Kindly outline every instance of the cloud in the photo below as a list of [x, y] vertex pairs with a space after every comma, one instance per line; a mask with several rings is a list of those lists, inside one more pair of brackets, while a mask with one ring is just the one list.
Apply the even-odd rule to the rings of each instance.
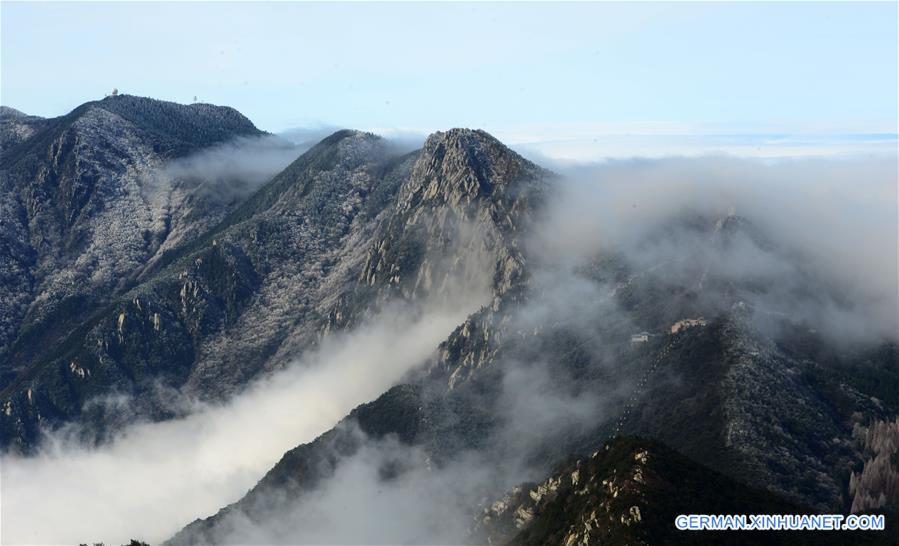
[[[298, 499], [284, 499], [276, 495], [261, 499], [252, 518], [240, 512], [231, 512], [217, 539], [222, 543], [237, 544], [395, 544], [458, 543], [470, 524], [463, 503], [475, 499], [478, 493], [485, 493], [485, 485], [492, 482], [491, 469], [476, 460], [462, 459], [445, 468], [435, 468], [430, 465], [426, 453], [421, 449], [401, 444], [394, 439], [388, 438], [383, 440], [368, 440], [356, 454], [341, 462], [336, 472], [323, 486]], [[390, 475], [398, 469], [403, 471], [398, 475]]]
[[544, 165], [553, 167], [629, 158], [663, 158], [687, 157], [698, 158], [718, 155], [731, 157], [779, 159], [790, 158], [839, 158], [888, 157], [895, 155], [898, 135], [892, 125], [865, 124], [821, 125], [808, 124], [801, 126], [771, 123], [759, 124], [695, 124], [652, 122], [632, 122], [628, 123], [592, 123], [510, 127], [496, 133], [498, 137], [523, 154]]
[[[759, 309], [758, 321], [770, 321], [773, 314], [816, 325], [837, 341], [874, 342], [896, 335], [896, 163], [880, 159], [816, 160], [769, 162], [721, 157], [689, 159], [636, 160], [563, 169], [558, 196], [527, 243], [533, 277], [531, 300], [514, 312], [508, 331], [566, 332], [577, 340], [548, 348], [537, 345], [529, 360], [506, 355], [490, 365], [498, 372], [496, 391], [484, 386], [485, 374], [478, 379], [491, 400], [482, 401], [497, 427], [478, 432], [488, 436], [479, 450], [466, 450], [438, 464], [422, 446], [409, 447], [392, 440], [370, 440], [359, 452], [340, 463], [335, 475], [299, 499], [267, 496], [256, 520], [234, 513], [221, 536], [223, 542], [250, 544], [455, 543], [465, 542], [481, 505], [500, 496], [512, 486], [544, 475], [553, 457], [542, 457], [553, 445], [568, 446], [620, 411], [624, 399], [635, 396], [638, 378], [626, 374], [581, 376], [559, 362], [579, 347], [589, 353], [591, 370], [620, 366], [614, 351], [636, 327], [613, 297], [617, 282], [592, 279], [587, 266], [600, 256], [621, 256], [632, 269], [674, 286], [680, 284], [700, 290], [705, 308], [724, 311], [730, 285], [747, 286], [740, 293]], [[403, 470], [386, 477], [384, 468]]]
[[546, 464], [536, 464], [527, 458], [549, 439], [562, 437], [588, 427], [601, 415], [600, 402], [591, 394], [575, 394], [555, 379], [546, 363], [535, 363], [509, 370], [499, 391], [496, 416], [502, 425], [487, 449], [466, 450], [441, 463], [434, 461], [428, 447], [403, 444], [393, 435], [378, 439], [368, 438], [357, 428], [348, 429], [362, 442], [359, 451], [340, 461], [333, 475], [298, 497], [290, 497], [276, 490], [254, 498], [248, 513], [232, 508], [218, 522], [212, 541], [223, 544], [452, 544], [465, 543], [477, 515], [486, 500], [496, 498], [524, 480], [540, 478], [547, 470]]
[[[784, 160], [775, 162], [722, 157], [616, 161], [601, 164], [572, 166], [564, 170], [560, 192], [533, 240], [533, 252], [548, 261], [575, 261], [602, 254], [621, 253], [636, 269], [662, 268], [655, 275], [671, 283], [699, 284], [704, 274], [730, 283], [753, 283], [759, 287], [752, 296], [757, 305], [819, 326], [834, 337], [859, 340], [897, 337], [897, 162], [894, 158]], [[691, 222], [705, 222], [707, 228], [731, 215], [748, 222], [725, 238], [709, 237], [709, 231], [695, 230]]]
[[[551, 346], [534, 345], [528, 359], [512, 353], [495, 362], [497, 391], [491, 391], [487, 404], [496, 425], [480, 450], [461, 450], [450, 461], [435, 462], [425, 446], [406, 446], [391, 438], [367, 441], [361, 450], [340, 464], [335, 475], [300, 499], [265, 497], [261, 522], [232, 512], [222, 542], [255, 543], [455, 543], [464, 541], [479, 507], [520, 482], [541, 477], [553, 461], [534, 458], [554, 442], [561, 449], [620, 411], [623, 397], [634, 396], [636, 378], [594, 372], [614, 369], [616, 352], [637, 327], [614, 297], [618, 281], [591, 277], [590, 265], [599, 257], [619, 256], [631, 269], [668, 286], [685, 285], [699, 293], [698, 304], [714, 310], [730, 297], [734, 285], [760, 312], [760, 322], [778, 314], [816, 326], [836, 340], [869, 342], [897, 336], [897, 173], [895, 160], [881, 158], [765, 161], [718, 157], [701, 157], [558, 166], [561, 175], [555, 196], [532, 233], [523, 239], [533, 276], [532, 301], [516, 310], [507, 326], [508, 332], [545, 330]], [[207, 516], [241, 496], [286, 450], [317, 437], [359, 404], [374, 399], [428, 357], [439, 342], [478, 305], [470, 300], [450, 309], [389, 308], [356, 331], [331, 338], [297, 364], [254, 385], [226, 406], [198, 406], [183, 420], [133, 426], [107, 446], [89, 450], [56, 435], [37, 458], [3, 458], [3, 543], [66, 543], [99, 540], [121, 542], [133, 537], [153, 541], [166, 538], [195, 518]], [[578, 348], [589, 354], [589, 376], [559, 364]], [[734, 222], [734, 231], [721, 235], [727, 221]], [[555, 329], [575, 339], [555, 340]]]
[[405, 154], [420, 149], [423, 145], [428, 136], [433, 131], [426, 131], [414, 129], [390, 128], [374, 128], [369, 131], [384, 138], [389, 142], [392, 152], [398, 154]]
[[[391, 128], [372, 128], [364, 130], [382, 137], [388, 142], [388, 154], [402, 155], [417, 150], [421, 148], [430, 132], [413, 129]], [[323, 139], [342, 128], [335, 125], [325, 124], [316, 124], [307, 126], [288, 129], [277, 134], [282, 138], [294, 144], [299, 152], [304, 152]]]
[[338, 126], [327, 124], [314, 124], [305, 126], [287, 129], [278, 133], [279, 137], [293, 144], [300, 153], [304, 152], [325, 138], [338, 131], [344, 128]]
[[161, 181], [180, 180], [197, 186], [198, 190], [222, 201], [244, 198], [268, 181], [298, 157], [305, 149], [295, 145], [289, 141], [274, 135], [266, 135], [258, 137], [239, 137], [226, 143], [207, 148], [191, 155], [171, 161], [156, 173], [157, 182]]
[[196, 406], [194, 412], [184, 419], [131, 426], [112, 442], [99, 448], [87, 448], [71, 442], [69, 435], [49, 437], [39, 456], [25, 458], [2, 456], [2, 543], [7, 544], [73, 544], [87, 541], [126, 542], [132, 537], [154, 542], [165, 539], [198, 516], [209, 515], [243, 495], [287, 450], [328, 430], [354, 407], [377, 397], [415, 366], [421, 364], [443, 338], [471, 311], [471, 302], [463, 299], [456, 308], [430, 309], [420, 312], [408, 307], [391, 307], [356, 331], [327, 338], [318, 350], [281, 372], [256, 383], [226, 406]]

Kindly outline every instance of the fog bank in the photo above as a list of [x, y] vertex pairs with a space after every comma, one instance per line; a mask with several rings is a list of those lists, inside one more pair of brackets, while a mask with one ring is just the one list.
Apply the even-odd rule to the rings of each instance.
[[228, 405], [199, 407], [189, 417], [173, 421], [132, 426], [108, 445], [95, 449], [75, 445], [59, 436], [49, 438], [38, 457], [2, 457], [2, 543], [7, 544], [76, 544], [82, 542], [126, 543], [131, 537], [153, 542], [163, 541], [193, 519], [210, 515], [243, 495], [288, 450], [325, 432], [357, 405], [377, 397], [430, 354], [471, 309], [434, 309], [421, 314], [407, 308], [392, 307], [355, 332], [328, 337], [319, 349], [280, 373], [256, 383]]
[[[831, 336], [858, 341], [899, 337], [899, 299], [897, 295], [897, 207], [897, 162], [895, 156], [857, 159], [819, 159], [767, 161], [717, 157], [614, 161], [593, 165], [557, 166], [563, 177], [560, 191], [532, 243], [536, 252], [549, 261], [575, 261], [604, 253], [621, 252], [636, 269], [662, 268], [659, 274], [672, 281], [702, 285], [696, 268], [702, 265], [705, 274], [734, 283], [753, 283], [759, 286], [754, 303], [818, 325]], [[732, 234], [726, 244], [695, 231], [689, 224], [696, 218], [725, 221], [729, 217], [745, 220], [740, 232]]]

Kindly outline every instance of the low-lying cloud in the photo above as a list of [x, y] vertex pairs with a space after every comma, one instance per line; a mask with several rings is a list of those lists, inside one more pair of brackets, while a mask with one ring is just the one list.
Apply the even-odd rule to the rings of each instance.
[[[774, 313], [819, 327], [834, 341], [873, 342], [896, 337], [896, 163], [877, 159], [768, 162], [716, 157], [712, 158], [616, 162], [563, 171], [560, 192], [528, 246], [534, 257], [532, 299], [513, 314], [511, 329], [527, 332], [562, 327], [581, 338], [576, 347], [593, 354], [592, 366], [615, 365], [615, 353], [603, 346], [612, 336], [636, 330], [627, 312], [616, 305], [615, 283], [592, 280], [578, 271], [597, 256], [620, 254], [633, 270], [693, 288], [713, 301], [728, 293], [719, 286], [748, 285], [745, 295], [761, 312], [760, 321]], [[257, 521], [235, 514], [220, 537], [224, 542], [249, 544], [458, 543], [469, 539], [479, 505], [495, 500], [515, 484], [544, 477], [548, 459], [541, 470], [532, 458], [551, 442], [568, 442], [620, 412], [622, 401], [636, 395], [638, 377], [620, 377], [600, 387], [586, 385], [557, 364], [564, 354], [540, 354], [536, 360], [494, 362], [502, 370], [494, 416], [499, 425], [483, 450], [462, 452], [446, 464], [434, 464], [422, 447], [404, 446], [391, 439], [369, 441], [358, 453], [341, 462], [334, 476], [299, 499], [270, 497]], [[739, 229], [725, 237], [715, 233], [729, 220]], [[385, 479], [384, 468], [398, 467], [404, 471]]]
[[[372, 128], [365, 130], [380, 136], [389, 142], [391, 153], [400, 154], [405, 154], [421, 148], [429, 132], [412, 129], [390, 128]], [[325, 124], [316, 124], [292, 128], [277, 133], [281, 138], [292, 143], [301, 154], [312, 147], [320, 141], [343, 128], [335, 125]]]
[[[674, 282], [701, 282], [702, 274], [733, 282], [753, 281], [762, 286], [754, 302], [819, 325], [831, 335], [854, 340], [897, 338], [897, 245], [897, 163], [895, 158], [785, 160], [776, 162], [719, 157], [618, 161], [564, 169], [560, 193], [532, 244], [549, 261], [575, 261], [612, 251], [622, 253], [636, 269], [663, 268], [655, 273]], [[689, 225], [696, 218], [725, 220], [729, 215], [747, 219], [749, 225], [722, 245]], [[797, 295], [804, 291], [815, 292], [804, 299]]]
[[[522, 241], [531, 257], [532, 300], [513, 313], [508, 331], [562, 330], [581, 340], [568, 348], [591, 353], [590, 366], [616, 366], [616, 352], [637, 327], [615, 299], [616, 281], [594, 279], [581, 269], [600, 256], [619, 255], [633, 271], [690, 288], [711, 307], [733, 286], [749, 286], [740, 293], [758, 309], [815, 326], [835, 341], [870, 342], [897, 337], [897, 171], [895, 159], [823, 159], [768, 162], [720, 157], [622, 161], [563, 168], [555, 196], [533, 233]], [[3, 543], [60, 543], [100, 540], [122, 542], [132, 537], [155, 541], [166, 538], [195, 518], [208, 516], [245, 493], [284, 452], [326, 431], [358, 404], [373, 400], [423, 361], [476, 304], [418, 314], [390, 308], [355, 332], [331, 338], [303, 361], [256, 384], [226, 406], [198, 407], [184, 420], [133, 426], [108, 446], [90, 450], [53, 437], [37, 458], [3, 458]], [[250, 544], [299, 543], [456, 543], [466, 540], [479, 505], [494, 500], [514, 484], [542, 477], [551, 461], [535, 466], [533, 457], [556, 438], [563, 443], [618, 415], [624, 398], [635, 396], [636, 378], [593, 376], [588, 383], [557, 365], [564, 355], [557, 351], [520, 362], [511, 357], [492, 365], [503, 368], [494, 394], [496, 428], [483, 450], [467, 450], [437, 465], [423, 446], [406, 446], [390, 437], [367, 441], [359, 452], [341, 462], [333, 476], [299, 499], [270, 497], [261, 522], [232, 513], [222, 542]], [[734, 218], [746, 218], [726, 240], [717, 231]]]
[[239, 137], [223, 144], [210, 147], [188, 156], [176, 159], [168, 163], [157, 175], [165, 180], [180, 180], [196, 184], [200, 190], [212, 194], [223, 201], [247, 196], [280, 172], [306, 150], [285, 139], [274, 135], [266, 135], [258, 137]]
[[328, 430], [358, 404], [374, 399], [414, 367], [420, 364], [472, 309], [461, 307], [419, 313], [407, 308], [390, 308], [353, 333], [341, 334], [326, 339], [320, 348], [289, 368], [255, 384], [227, 405], [199, 407], [185, 419], [131, 426], [112, 442], [99, 448], [87, 448], [60, 437], [50, 437], [37, 457], [2, 457], [2, 543], [7, 544], [70, 544], [99, 541], [122, 543], [133, 537], [158, 543], [195, 518], [211, 514], [244, 494], [287, 450]]
[[462, 451], [449, 461], [439, 464], [433, 461], [426, 446], [403, 444], [391, 435], [379, 439], [367, 438], [356, 428], [350, 429], [362, 442], [359, 451], [340, 461], [333, 475], [298, 497], [287, 496], [280, 491], [270, 491], [253, 499], [251, 513], [232, 509], [217, 522], [212, 541], [221, 544], [457, 544], [469, 542], [476, 516], [485, 506], [524, 480], [540, 479], [547, 470], [546, 464], [536, 465], [527, 458], [550, 439], [572, 434], [591, 425], [604, 414], [603, 403], [591, 393], [575, 394], [553, 377], [548, 363], [538, 362], [519, 366], [506, 373], [499, 391], [496, 418], [502, 423], [489, 448]]
[[303, 153], [325, 138], [342, 129], [341, 127], [328, 124], [315, 124], [287, 129], [278, 133], [279, 137], [293, 144], [300, 153]]

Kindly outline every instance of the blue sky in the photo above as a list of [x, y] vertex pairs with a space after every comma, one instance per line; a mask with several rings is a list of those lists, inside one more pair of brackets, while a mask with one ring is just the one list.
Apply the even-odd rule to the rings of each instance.
[[2, 36], [0, 99], [6, 105], [41, 116], [59, 115], [116, 87], [122, 92], [184, 102], [198, 96], [202, 101], [235, 106], [266, 131], [321, 124], [369, 129], [395, 129], [425, 132], [457, 126], [481, 127], [519, 143], [638, 141], [644, 136], [707, 135], [718, 148], [802, 139], [816, 149], [880, 145], [895, 147], [897, 127], [897, 3], [536, 3], [326, 4], [304, 3], [17, 3], [1, 2]]

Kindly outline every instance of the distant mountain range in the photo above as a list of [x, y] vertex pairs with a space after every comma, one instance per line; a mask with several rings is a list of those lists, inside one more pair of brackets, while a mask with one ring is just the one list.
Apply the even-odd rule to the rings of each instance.
[[[397, 302], [438, 305], [471, 296], [479, 307], [401, 384], [356, 409], [331, 431], [288, 452], [242, 500], [184, 528], [168, 544], [238, 543], [234, 528], [275, 529], [285, 510], [311, 503], [339, 477], [358, 458], [389, 443], [414, 458], [382, 465], [384, 484], [470, 465], [497, 471], [461, 493], [469, 533], [454, 540], [495, 544], [664, 544], [700, 540], [673, 530], [676, 513], [739, 513], [868, 512], [888, 514], [888, 534], [851, 534], [858, 542], [887, 543], [899, 523], [899, 349], [893, 339], [858, 347], [842, 345], [795, 317], [769, 313], [755, 302], [769, 293], [770, 279], [737, 276], [716, 266], [714, 257], [743, 246], [797, 270], [796, 298], [812, 302], [834, 290], [762, 225], [738, 215], [681, 214], [637, 243], [643, 248], [663, 247], [679, 237], [699, 241], [705, 251], [686, 265], [661, 252], [650, 264], [612, 248], [565, 267], [529, 242], [560, 182], [557, 175], [521, 157], [484, 131], [457, 129], [435, 133], [415, 152], [399, 156], [386, 140], [372, 134], [342, 129], [322, 140], [257, 189], [237, 194], [202, 179], [165, 173], [167, 164], [222, 144], [266, 135], [231, 107], [183, 105], [124, 95], [82, 105], [66, 116], [45, 120], [3, 107], [0, 120], [0, 447], [28, 454], [39, 448], [42, 432], [77, 422], [84, 441], [102, 443], [133, 421], [174, 419], [185, 411], [172, 397], [226, 402], [254, 380], [276, 372], [335, 332], [351, 331]], [[750, 537], [713, 533], [700, 537], [708, 543], [837, 543], [847, 534], [758, 534]], [[96, 402], [113, 395], [131, 397], [127, 407]], [[290, 542], [285, 535], [263, 535], [270, 541]]]

